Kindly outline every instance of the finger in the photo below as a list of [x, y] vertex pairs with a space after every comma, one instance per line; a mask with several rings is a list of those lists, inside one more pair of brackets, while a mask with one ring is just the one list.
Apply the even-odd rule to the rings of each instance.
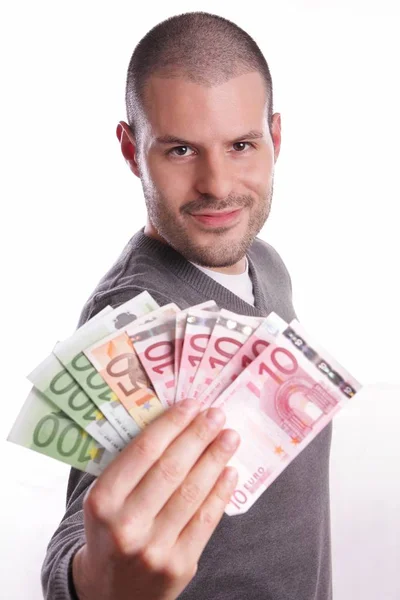
[[154, 525], [154, 537], [161, 546], [170, 544], [174, 545], [178, 537], [211, 492], [227, 463], [238, 447], [240, 438], [237, 432], [227, 428], [221, 432], [213, 443], [207, 449], [189, 473], [182, 484], [175, 492], [157, 516]]
[[152, 466], [160, 457], [171, 443], [191, 422], [202, 406], [195, 400], [187, 400], [178, 403], [163, 413], [153, 421], [135, 438], [121, 452], [107, 467], [94, 483], [93, 494], [107, 498], [107, 506], [109, 510], [118, 510], [123, 504], [128, 495]]
[[236, 487], [238, 476], [236, 469], [232, 467], [226, 467], [222, 473], [210, 494], [180, 534], [175, 547], [177, 554], [185, 564], [197, 564], [204, 549], [220, 521], [224, 513], [224, 511]]
[[184, 480], [189, 471], [208, 445], [212, 442], [225, 423], [225, 413], [220, 409], [212, 408], [200, 413], [184, 431], [170, 445], [162, 456], [146, 474], [128, 497], [121, 512], [120, 518], [121, 522], [132, 521], [140, 519], [140, 523], [147, 523], [153, 520], [175, 491]]

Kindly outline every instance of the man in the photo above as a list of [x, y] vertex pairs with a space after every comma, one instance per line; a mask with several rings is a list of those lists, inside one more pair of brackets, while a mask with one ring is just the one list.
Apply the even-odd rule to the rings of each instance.
[[[129, 124], [121, 121], [116, 130], [123, 155], [132, 172], [141, 179], [148, 215], [147, 225], [133, 236], [114, 265], [102, 279], [81, 313], [80, 325], [108, 304], [117, 306], [146, 288], [161, 305], [172, 301], [184, 308], [213, 298], [219, 306], [246, 315], [266, 316], [272, 309], [289, 322], [294, 316], [289, 273], [275, 249], [256, 237], [268, 217], [272, 198], [274, 169], [281, 143], [281, 115], [272, 113], [272, 84], [267, 64], [257, 45], [245, 32], [226, 19], [205, 13], [184, 13], [160, 23], [140, 41], [133, 54], [128, 71], [126, 98]], [[223, 513], [237, 481], [235, 471], [226, 465], [240, 443], [237, 432], [223, 429], [224, 413], [216, 408], [200, 414], [194, 401], [173, 406], [152, 423], [120, 453], [97, 480], [72, 468], [67, 493], [67, 511], [49, 545], [42, 572], [45, 597], [55, 600], [78, 598], [82, 600], [262, 600], [328, 600], [332, 598], [329, 496], [330, 424], [292, 462], [245, 515], [229, 517]]]

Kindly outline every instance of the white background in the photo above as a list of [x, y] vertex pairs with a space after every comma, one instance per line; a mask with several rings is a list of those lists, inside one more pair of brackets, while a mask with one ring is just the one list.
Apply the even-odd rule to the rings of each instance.
[[115, 133], [118, 120], [126, 120], [124, 101], [126, 70], [135, 45], [150, 28], [171, 15], [192, 10], [211, 11], [235, 22], [256, 39], [270, 66], [274, 88], [274, 109], [282, 117], [282, 148], [276, 167], [272, 212], [260, 236], [277, 248], [292, 276], [295, 309], [301, 322], [366, 388], [335, 421], [331, 457], [331, 501], [334, 583], [334, 600], [395, 600], [400, 598], [398, 567], [400, 559], [399, 408], [400, 395], [398, 310], [400, 298], [398, 279], [400, 186], [399, 181], [399, 10], [394, 2], [318, 1], [209, 2], [172, 1], [155, 9], [155, 3], [82, 1], [54, 2], [38, 0], [4, 4], [0, 18], [1, 84], [1, 265], [3, 400], [0, 427], [0, 453], [2, 464], [1, 525], [1, 597], [13, 600], [42, 598], [39, 573], [46, 546], [63, 513], [68, 466], [4, 441], [31, 386], [24, 377], [52, 350], [56, 341], [73, 333], [84, 302], [132, 234], [145, 224], [145, 210], [140, 181], [127, 169]]

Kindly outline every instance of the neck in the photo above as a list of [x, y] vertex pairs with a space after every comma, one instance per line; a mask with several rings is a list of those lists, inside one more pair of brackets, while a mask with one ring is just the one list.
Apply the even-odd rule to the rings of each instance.
[[[224, 267], [211, 267], [207, 266], [203, 267], [219, 273], [228, 274], [236, 275], [244, 273], [246, 265], [246, 260], [245, 256], [233, 265]], [[146, 225], [144, 229], [144, 234], [148, 237], [155, 239], [165, 244], [167, 244], [166, 240], [159, 234], [148, 218]]]
[[[244, 256], [239, 262], [233, 265], [226, 267], [211, 267], [207, 266], [203, 267], [206, 268], [212, 271], [219, 272], [225, 274], [236, 275], [241, 274], [245, 272], [246, 264], [246, 259]], [[198, 265], [201, 266], [203, 265]]]

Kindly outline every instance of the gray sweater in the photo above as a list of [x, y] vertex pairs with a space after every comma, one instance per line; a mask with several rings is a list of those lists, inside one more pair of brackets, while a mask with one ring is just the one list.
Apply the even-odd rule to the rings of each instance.
[[[329, 458], [332, 430], [331, 422], [316, 437], [291, 463], [263, 494], [248, 512], [239, 516], [224, 515], [201, 555], [197, 574], [180, 595], [178, 600], [332, 600], [332, 588], [329, 489]], [[144, 235], [143, 228], [132, 237], [118, 259], [101, 280], [82, 310], [79, 326], [107, 305], [117, 306], [144, 290], [148, 291], [161, 306], [173, 301], [182, 309], [212, 299], [221, 307], [245, 315], [265, 316], [273, 310], [288, 322], [296, 316], [292, 304], [291, 279], [283, 261], [272, 246], [256, 238], [248, 252], [249, 272], [254, 285], [255, 306], [250, 305], [191, 264], [172, 248]], [[42, 569], [42, 582], [45, 599], [70, 600], [76, 598], [71, 573], [72, 556], [85, 542], [82, 502], [86, 491], [95, 478], [72, 468], [68, 482], [66, 511], [48, 546]]]

